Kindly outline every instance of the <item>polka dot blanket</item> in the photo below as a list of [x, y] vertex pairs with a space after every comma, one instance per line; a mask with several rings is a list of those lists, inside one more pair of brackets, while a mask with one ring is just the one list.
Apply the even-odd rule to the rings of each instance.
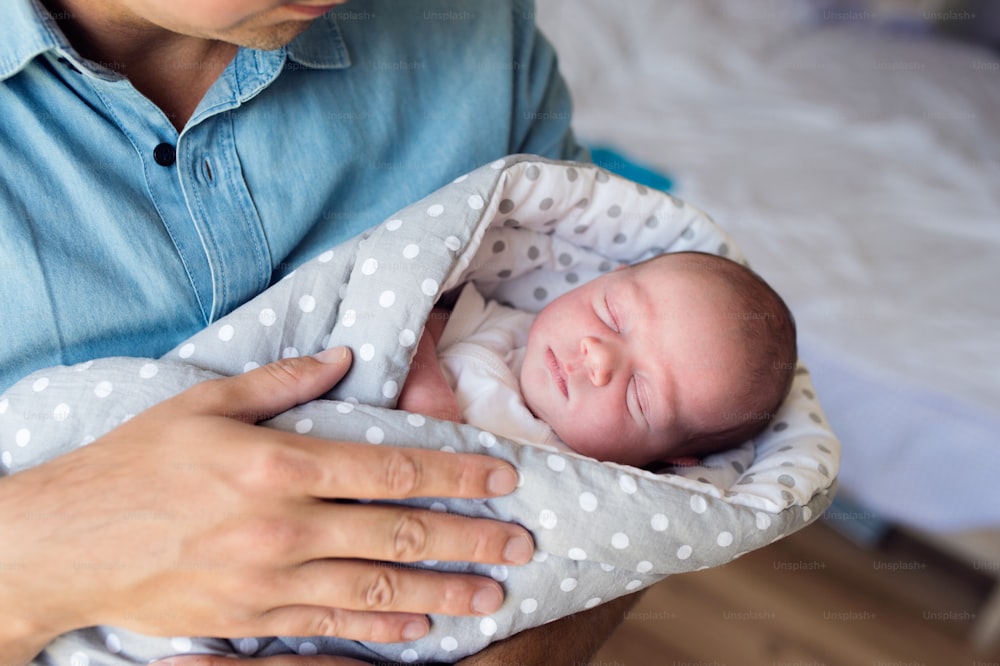
[[661, 475], [540, 447], [520, 445], [471, 426], [440, 421], [392, 409], [426, 318], [440, 294], [472, 280], [486, 296], [532, 311], [571, 288], [621, 264], [633, 263], [662, 252], [700, 250], [744, 260], [731, 238], [698, 209], [671, 196], [622, 179], [592, 165], [551, 161], [521, 154], [486, 165], [403, 210], [354, 241], [329, 250], [160, 359], [114, 358], [40, 371], [21, 381], [0, 399], [0, 471], [13, 473], [90, 442], [138, 412], [206, 378], [236, 374], [285, 356], [316, 353], [326, 346], [348, 345], [355, 353], [353, 369], [326, 399], [305, 404], [266, 422], [266, 426], [322, 437], [490, 454], [509, 460], [521, 471], [520, 487], [512, 495], [492, 500], [417, 500], [409, 504], [520, 523], [532, 531], [538, 547], [531, 564], [513, 567], [423, 562], [414, 566], [486, 574], [501, 582], [508, 594], [502, 609], [488, 617], [433, 617], [431, 634], [412, 643], [376, 644], [325, 638], [150, 638], [112, 627], [89, 628], [61, 636], [36, 659], [39, 664], [133, 665], [179, 653], [254, 655], [334, 653], [383, 662], [452, 662], [514, 633], [637, 590], [670, 575], [720, 565], [795, 531], [816, 518], [833, 498], [840, 446], [827, 426], [805, 369], [800, 366], [791, 394], [766, 432], [754, 441], [704, 460], [701, 465]]

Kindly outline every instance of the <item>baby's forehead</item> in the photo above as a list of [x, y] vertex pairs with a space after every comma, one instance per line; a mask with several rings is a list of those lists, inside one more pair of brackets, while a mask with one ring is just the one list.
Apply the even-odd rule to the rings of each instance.
[[740, 278], [716, 263], [695, 257], [667, 255], [628, 267], [620, 275], [644, 293], [654, 297], [666, 294], [671, 298], [665, 303], [657, 298], [650, 299], [650, 305], [662, 305], [668, 308], [678, 308], [692, 302], [713, 302], [720, 306], [731, 305], [738, 299]]
[[670, 271], [677, 271], [694, 275], [713, 276], [732, 280], [737, 271], [744, 270], [739, 264], [722, 256], [699, 252], [687, 251], [685, 252], [664, 253], [627, 267], [641, 274], [653, 274]]

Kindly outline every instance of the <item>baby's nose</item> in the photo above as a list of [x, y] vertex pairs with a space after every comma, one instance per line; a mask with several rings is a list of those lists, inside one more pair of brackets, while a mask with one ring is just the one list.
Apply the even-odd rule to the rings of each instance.
[[609, 346], [592, 337], [586, 337], [581, 340], [581, 350], [584, 361], [584, 366], [587, 371], [589, 379], [595, 387], [602, 387], [609, 383], [612, 375], [614, 361], [612, 351]]

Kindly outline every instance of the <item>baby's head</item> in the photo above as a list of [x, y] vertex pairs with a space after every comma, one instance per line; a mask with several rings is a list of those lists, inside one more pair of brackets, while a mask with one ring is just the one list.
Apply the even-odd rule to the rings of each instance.
[[601, 276], [554, 300], [539, 313], [532, 324], [520, 377], [526, 404], [573, 450], [595, 458], [634, 465], [696, 457], [735, 446], [762, 432], [789, 391], [797, 358], [794, 320], [781, 298], [754, 272], [726, 258], [695, 252], [666, 254]]

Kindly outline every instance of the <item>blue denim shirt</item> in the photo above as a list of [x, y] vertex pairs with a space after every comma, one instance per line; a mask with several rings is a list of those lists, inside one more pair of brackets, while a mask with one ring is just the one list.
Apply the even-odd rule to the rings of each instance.
[[181, 132], [110, 63], [88, 62], [72, 48], [47, 12], [33, 0], [4, 0], [0, 13], [0, 215], [0, 390], [37, 368], [113, 355], [156, 356], [264, 289], [306, 259], [372, 225], [465, 172], [507, 153], [528, 152], [559, 158], [584, 158], [569, 129], [570, 101], [551, 48], [534, 28], [532, 1], [355, 0], [320, 19], [285, 48], [272, 51], [241, 49], [201, 102]]

